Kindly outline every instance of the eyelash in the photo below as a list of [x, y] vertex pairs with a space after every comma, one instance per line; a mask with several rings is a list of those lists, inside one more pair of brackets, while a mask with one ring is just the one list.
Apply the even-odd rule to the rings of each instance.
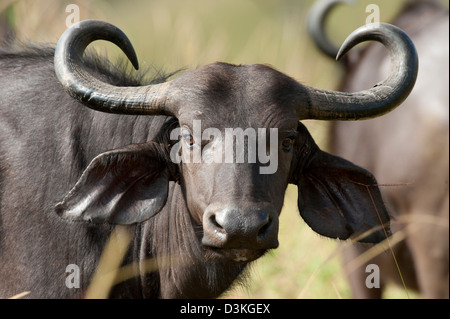
[[282, 146], [284, 151], [287, 152], [291, 151], [295, 139], [292, 137], [286, 137], [282, 142]]

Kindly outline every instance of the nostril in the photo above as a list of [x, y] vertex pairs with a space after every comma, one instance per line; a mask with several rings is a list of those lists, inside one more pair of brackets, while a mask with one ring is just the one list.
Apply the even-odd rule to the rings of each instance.
[[260, 237], [264, 235], [268, 230], [271, 224], [272, 220], [273, 219], [269, 217], [262, 225], [258, 231], [258, 232], [257, 236]]
[[222, 230], [223, 230], [223, 228], [221, 224], [219, 224], [216, 218], [216, 215], [214, 214], [212, 214], [209, 218], [210, 223], [216, 228]]
[[204, 220], [203, 226], [204, 232], [202, 240], [202, 244], [206, 246], [214, 247], [218, 248], [222, 248], [227, 241], [228, 240], [228, 236], [227, 232], [225, 228], [226, 225], [221, 222], [220, 214], [215, 211], [207, 211], [203, 217], [203, 222]]
[[278, 246], [277, 236], [278, 232], [278, 215], [267, 209], [246, 209], [224, 208], [222, 209], [207, 209], [203, 217], [203, 234], [202, 243], [206, 246], [221, 248], [238, 248], [259, 249], [274, 248]]

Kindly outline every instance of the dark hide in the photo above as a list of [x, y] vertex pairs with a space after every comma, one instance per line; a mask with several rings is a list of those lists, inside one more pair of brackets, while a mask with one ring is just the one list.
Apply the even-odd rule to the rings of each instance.
[[[30, 298], [71, 298], [84, 296], [115, 223], [126, 224], [133, 237], [122, 265], [133, 264], [139, 275], [115, 285], [109, 297], [184, 298], [214, 298], [227, 290], [236, 279], [241, 279], [246, 264], [277, 245], [278, 219], [283, 203], [285, 190], [289, 181], [299, 185], [299, 208], [307, 223], [322, 235], [344, 239], [374, 228], [379, 230], [360, 240], [376, 242], [385, 238], [385, 233], [378, 228], [389, 221], [373, 177], [363, 169], [319, 150], [304, 126], [299, 124], [284, 92], [298, 83], [266, 65], [236, 66], [220, 63], [209, 65], [181, 76], [175, 80], [195, 88], [183, 101], [188, 104], [179, 122], [200, 118], [212, 127], [275, 127], [280, 129], [279, 166], [276, 174], [264, 175], [254, 173], [261, 165], [229, 164], [214, 166], [171, 162], [168, 154], [176, 141], [170, 140], [169, 133], [179, 125], [176, 119], [163, 116], [131, 116], [100, 113], [87, 108], [69, 96], [55, 77], [53, 66], [53, 48], [27, 48], [21, 51], [0, 53], [0, 297], [9, 297], [28, 290]], [[265, 224], [258, 231], [258, 241], [249, 244], [238, 240], [230, 241], [229, 247], [208, 247], [204, 245], [203, 213], [214, 205], [230, 205]], [[138, 85], [148, 81], [139, 74], [131, 79], [123, 72], [91, 56], [86, 63], [87, 68], [103, 81], [119, 85]], [[81, 271], [80, 288], [67, 288], [67, 265], [77, 265]], [[144, 265], [150, 257], [157, 261], [158, 271], [146, 273]], [[188, 103], [204, 108], [192, 113]], [[249, 227], [245, 219], [236, 217], [235, 221]], [[261, 212], [267, 208], [271, 211], [268, 217]]]

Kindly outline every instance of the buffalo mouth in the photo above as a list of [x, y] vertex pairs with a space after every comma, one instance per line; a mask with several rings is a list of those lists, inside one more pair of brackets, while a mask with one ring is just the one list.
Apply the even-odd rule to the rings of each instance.
[[264, 255], [268, 251], [265, 249], [257, 249], [237, 248], [225, 249], [223, 248], [207, 247], [207, 253], [210, 258], [215, 259], [225, 259], [237, 263], [247, 263], [255, 260], [259, 258]]

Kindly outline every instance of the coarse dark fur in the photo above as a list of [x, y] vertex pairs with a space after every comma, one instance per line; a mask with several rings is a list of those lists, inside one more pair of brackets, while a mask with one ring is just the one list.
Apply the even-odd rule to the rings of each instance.
[[[299, 186], [299, 210], [306, 222], [318, 233], [332, 238], [348, 238], [362, 233], [389, 221], [375, 180], [370, 173], [340, 158], [332, 156], [319, 149], [303, 124], [298, 122], [290, 93], [302, 91], [302, 86], [296, 81], [270, 67], [262, 65], [237, 66], [224, 63], [211, 64], [175, 78], [182, 89], [178, 92], [184, 105], [179, 117], [118, 115], [93, 111], [69, 96], [55, 76], [53, 61], [53, 47], [26, 46], [18, 49], [2, 49], [0, 56], [0, 251], [0, 297], [9, 297], [28, 290], [30, 298], [68, 298], [83, 297], [91, 281], [114, 223], [124, 223], [133, 236], [122, 265], [131, 265], [138, 275], [116, 285], [108, 297], [181, 298], [215, 298], [245, 277], [244, 269], [249, 263], [277, 245], [278, 220], [288, 182]], [[172, 162], [168, 156], [172, 142], [168, 134], [183, 121], [188, 123], [199, 116], [208, 128], [280, 128], [278, 139], [278, 166], [275, 174], [258, 174], [261, 163], [202, 165]], [[85, 68], [103, 81], [118, 85], [133, 86], [163, 81], [171, 75], [142, 73], [136, 75], [115, 67], [92, 53], [86, 57]], [[206, 241], [205, 220], [208, 209], [211, 214], [224, 209], [238, 225], [234, 229], [241, 237], [228, 234], [233, 240], [216, 243]], [[69, 288], [67, 282], [67, 265], [77, 265], [81, 271], [80, 288]], [[386, 237], [379, 229], [362, 239], [371, 242], [378, 242]], [[156, 261], [158, 271], [147, 272], [144, 266], [149, 258]], [[271, 216], [263, 228], [252, 228], [262, 217]], [[214, 223], [206, 220], [214, 235]]]
[[[175, 118], [122, 116], [101, 114], [99, 123], [93, 120], [96, 112], [81, 107], [62, 90], [54, 75], [53, 62], [54, 48], [44, 45], [7, 45], [0, 52], [0, 66], [4, 72], [27, 74], [29, 68], [33, 71], [34, 83], [47, 83], [52, 89], [33, 87], [41, 92], [61, 91], [58, 97], [61, 104], [79, 108], [81, 122], [74, 124], [63, 115], [53, 116], [55, 134], [46, 134], [46, 140], [36, 140], [33, 136], [44, 134], [35, 132], [32, 125], [24, 126], [25, 118], [16, 118], [14, 122], [7, 109], [3, 108], [1, 114], [2, 124], [0, 140], [0, 179], [15, 174], [19, 168], [24, 172], [16, 177], [22, 179], [21, 188], [1, 183], [2, 211], [7, 211], [26, 186], [38, 194], [43, 182], [47, 190], [44, 195], [53, 198], [53, 205], [76, 180], [93, 157], [99, 153], [122, 144], [155, 141], [159, 149], [155, 153], [161, 155], [160, 160], [170, 164], [168, 156], [169, 132], [179, 124]], [[181, 191], [175, 182], [170, 182], [169, 204], [158, 215], [144, 223], [130, 226], [134, 236], [129, 252], [123, 264], [144, 260], [152, 256], [180, 256], [173, 264], [180, 266], [136, 277], [117, 286], [111, 293], [110, 297], [206, 297], [217, 296], [229, 287], [231, 283], [243, 270], [244, 265], [225, 261], [207, 261], [199, 240], [201, 228], [193, 222], [185, 206]], [[43, 298], [64, 296], [81, 297], [84, 292], [79, 289], [67, 289], [64, 285], [66, 264], [77, 263], [75, 251], [66, 250], [72, 245], [54, 242], [48, 237], [48, 247], [39, 247], [33, 252], [24, 253], [20, 259], [4, 255], [9, 253], [8, 242], [12, 241], [21, 242], [21, 233], [29, 233], [27, 229], [17, 229], [16, 235], [8, 238], [4, 229], [12, 226], [7, 215], [0, 222], [0, 233], [4, 234], [0, 242], [0, 259], [11, 262], [0, 265], [2, 275], [0, 296], [7, 297], [23, 291], [13, 289], [16, 286], [31, 290], [30, 296]], [[124, 61], [117, 67], [91, 52], [85, 59], [87, 68], [106, 82], [120, 86], [132, 86], [163, 82], [175, 73], [165, 74], [158, 72], [149, 76], [149, 70], [137, 72], [127, 69]], [[68, 224], [54, 215], [39, 218], [38, 229], [34, 235], [49, 236], [45, 223], [59, 229], [63, 228], [67, 234], [83, 233], [84, 243], [76, 243], [81, 249], [81, 254], [89, 255], [96, 251], [98, 256], [113, 227], [108, 225], [93, 226], [76, 223]], [[29, 262], [29, 257], [35, 261], [40, 258], [55, 258], [54, 263], [60, 264], [60, 273], [41, 276], [42, 281], [59, 280], [64, 294], [56, 290], [48, 290], [35, 295], [36, 288], [12, 280], [18, 270], [14, 265], [20, 268], [20, 264]], [[27, 208], [17, 212], [13, 218], [22, 220], [19, 224], [26, 225], [30, 223], [30, 217], [26, 217], [23, 212], [45, 210], [41, 205], [49, 200], [36, 199], [20, 203]], [[45, 97], [35, 93], [27, 107], [32, 119], [52, 104], [42, 103]], [[73, 138], [69, 152], [62, 146], [50, 147], [46, 142], [57, 144], [62, 127], [72, 126], [69, 135]], [[30, 146], [25, 159], [21, 154], [12, 155], [17, 144], [10, 142], [12, 137], [20, 138], [23, 142], [26, 136]], [[83, 265], [82, 287], [86, 287], [95, 268], [97, 258], [84, 258], [92, 261], [87, 265]], [[38, 167], [40, 177], [48, 175], [47, 180], [24, 180], [28, 174], [26, 167]], [[90, 139], [89, 144], [82, 140], [85, 135], [86, 124], [90, 119], [93, 123], [87, 128]], [[147, 246], [141, 245], [145, 236], [152, 236], [154, 240]], [[50, 246], [59, 256], [49, 256], [45, 252]], [[170, 291], [163, 287], [165, 282], [175, 283]], [[98, 137], [106, 134], [112, 137], [112, 143]], [[46, 172], [59, 171], [52, 180]], [[57, 155], [58, 151], [66, 160], [60, 161]], [[115, 132], [113, 125], [121, 128], [122, 132]], [[16, 252], [23, 250], [28, 251], [27, 247], [19, 247]], [[6, 95], [0, 90], [3, 102]], [[8, 82], [4, 81], [0, 87], [5, 87]], [[17, 166], [9, 163], [20, 161]], [[18, 133], [15, 137], [10, 128]], [[33, 163], [24, 163], [33, 158]], [[39, 156], [42, 151], [49, 154]], [[8, 125], [3, 124], [7, 117]], [[177, 236], [178, 240], [174, 241], [173, 236]]]

